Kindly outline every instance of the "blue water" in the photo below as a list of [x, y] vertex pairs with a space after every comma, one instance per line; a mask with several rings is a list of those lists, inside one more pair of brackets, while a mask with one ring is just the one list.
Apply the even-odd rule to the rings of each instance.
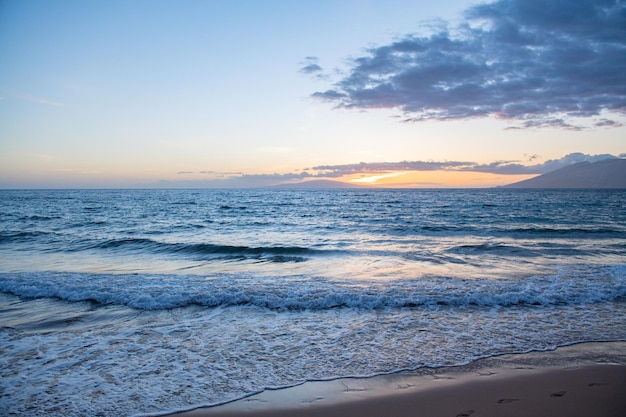
[[226, 402], [268, 388], [347, 376], [367, 376], [426, 367], [452, 366], [499, 354], [549, 349], [583, 341], [626, 340], [626, 191], [561, 190], [108, 190], [0, 191], [0, 415], [114, 416], [158, 413]]

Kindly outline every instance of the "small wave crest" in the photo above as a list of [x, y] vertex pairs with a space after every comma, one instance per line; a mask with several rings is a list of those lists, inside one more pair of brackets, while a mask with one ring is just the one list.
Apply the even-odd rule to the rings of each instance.
[[530, 237], [577, 238], [596, 238], [600, 237], [605, 238], [624, 238], [625, 234], [623, 230], [610, 228], [576, 227], [561, 228], [543, 227], [523, 227], [512, 229], [506, 232], [515, 235]]
[[380, 282], [374, 281], [342, 281], [326, 280], [313, 277], [303, 277], [287, 280], [268, 277], [223, 275], [210, 278], [198, 276], [163, 275], [118, 275], [46, 272], [42, 273], [0, 273], [0, 291], [28, 298], [56, 298], [72, 302], [93, 301], [102, 304], [118, 304], [137, 309], [152, 310], [167, 309], [196, 305], [208, 307], [237, 306], [246, 305], [278, 310], [317, 310], [341, 308], [366, 309], [412, 308], [449, 306], [454, 307], [478, 306], [495, 307], [569, 305], [612, 301], [626, 295], [626, 264], [600, 267], [577, 267], [565, 268], [553, 275], [528, 277], [524, 280], [462, 279], [435, 277]]
[[4, 231], [0, 233], [0, 243], [19, 243], [35, 241], [40, 238], [51, 234], [49, 232], [41, 231]]
[[536, 256], [540, 256], [542, 253], [525, 248], [520, 246], [497, 243], [481, 243], [477, 244], [468, 244], [455, 246], [447, 250], [448, 253], [459, 254], [490, 253], [528, 257]]

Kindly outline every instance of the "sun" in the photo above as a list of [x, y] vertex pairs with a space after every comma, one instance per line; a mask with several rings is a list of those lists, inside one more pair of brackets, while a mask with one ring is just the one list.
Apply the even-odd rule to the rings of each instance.
[[390, 178], [396, 177], [405, 174], [402, 172], [392, 172], [388, 173], [376, 175], [373, 175], [350, 180], [351, 182], [363, 184], [376, 185], [380, 182], [386, 183], [388, 181], [381, 181], [383, 180], [387, 180]]

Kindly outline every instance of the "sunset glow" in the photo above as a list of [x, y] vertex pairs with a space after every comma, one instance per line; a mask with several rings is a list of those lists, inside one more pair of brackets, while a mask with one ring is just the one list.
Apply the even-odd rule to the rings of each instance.
[[346, 178], [345, 180], [355, 183], [379, 187], [400, 188], [472, 188], [493, 187], [523, 180], [537, 176], [535, 175], [509, 175], [505, 176], [494, 174], [469, 172], [449, 171], [411, 171], [409, 172], [398, 172], [375, 176], [354, 179]]

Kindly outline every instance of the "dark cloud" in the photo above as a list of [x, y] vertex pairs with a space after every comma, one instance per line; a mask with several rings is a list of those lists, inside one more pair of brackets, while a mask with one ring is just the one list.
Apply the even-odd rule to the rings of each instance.
[[300, 71], [307, 74], [316, 73], [322, 71], [322, 68], [317, 64], [311, 64], [304, 66]]
[[622, 124], [616, 121], [608, 119], [601, 119], [594, 124], [594, 126], [599, 127], [620, 127], [623, 125]]
[[393, 162], [363, 163], [353, 164], [317, 166], [312, 169], [318, 172], [317, 176], [324, 177], [340, 177], [346, 175], [365, 173], [367, 174], [382, 173], [387, 173], [397, 171], [432, 171], [453, 169], [458, 169], [464, 167], [474, 165], [470, 162], [456, 162], [458, 161], [449, 162], [414, 161], [404, 161], [400, 162]]
[[[570, 120], [576, 117], [598, 116], [602, 111], [626, 113], [626, 2], [618, 0], [500, 0], [492, 3], [473, 6], [464, 13], [465, 22], [452, 30], [440, 28], [437, 33], [428, 36], [408, 35], [389, 44], [369, 49], [365, 55], [352, 60], [348, 72], [330, 89], [312, 95], [349, 108], [393, 108], [402, 110], [406, 121], [461, 119], [489, 116], [516, 121], [524, 128], [550, 126], [578, 129]], [[317, 58], [308, 62], [309, 72], [316, 72]], [[605, 119], [597, 123], [607, 127], [616, 122]]]

